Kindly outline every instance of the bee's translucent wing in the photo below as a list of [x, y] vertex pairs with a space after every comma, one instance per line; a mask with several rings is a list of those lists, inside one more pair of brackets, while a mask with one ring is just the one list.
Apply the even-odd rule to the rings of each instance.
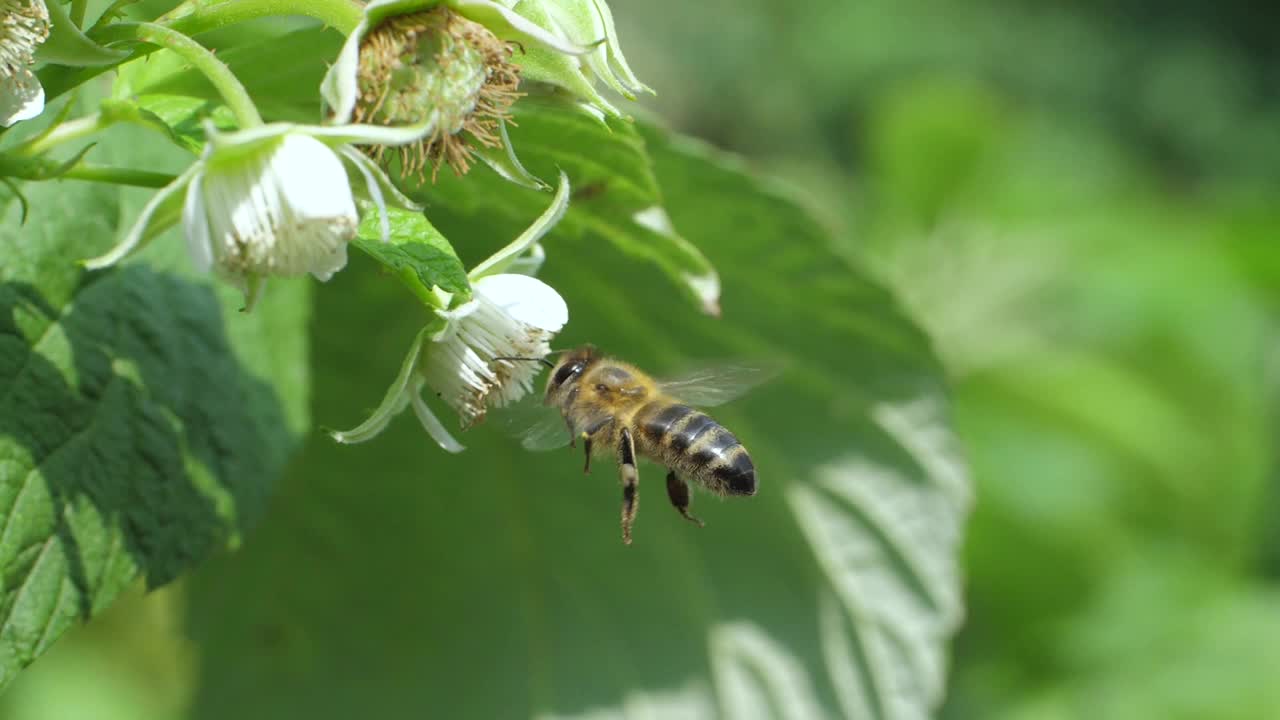
[[536, 423], [526, 428], [519, 438], [522, 446], [527, 450], [538, 452], [552, 450], [567, 446], [570, 440], [569, 430], [559, 413], [551, 408], [547, 408], [548, 414], [539, 419]]
[[739, 397], [755, 387], [773, 378], [780, 372], [779, 368], [757, 366], [724, 365], [703, 368], [685, 375], [662, 380], [659, 384], [660, 390], [690, 405], [706, 407], [721, 405]]
[[491, 411], [492, 418], [506, 435], [516, 438], [527, 451], [548, 451], [569, 445], [571, 439], [585, 430], [592, 430], [611, 420], [612, 416], [603, 410], [576, 413], [575, 426], [572, 432], [557, 408], [545, 406], [534, 393], [513, 404]]
[[564, 420], [557, 409], [543, 405], [536, 393], [532, 393], [519, 401], [504, 408], [491, 410], [493, 418], [504, 434], [517, 439], [526, 450], [537, 451], [545, 451], [567, 446], [570, 440], [570, 433]]

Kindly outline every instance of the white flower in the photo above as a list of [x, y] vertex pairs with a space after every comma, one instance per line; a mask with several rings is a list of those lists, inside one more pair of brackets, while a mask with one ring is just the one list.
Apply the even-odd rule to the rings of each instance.
[[395, 129], [361, 126], [323, 127], [274, 124], [225, 133], [206, 125], [207, 142], [202, 157], [177, 179], [154, 196], [123, 241], [108, 253], [85, 264], [91, 269], [105, 268], [123, 259], [149, 238], [148, 231], [159, 210], [182, 201], [182, 223], [193, 262], [201, 270], [211, 269], [245, 291], [250, 306], [262, 279], [272, 276], [293, 276], [310, 273], [322, 282], [346, 265], [346, 245], [355, 237], [359, 219], [349, 177], [349, 169], [361, 177], [366, 190], [383, 217], [383, 240], [389, 235], [385, 211], [384, 192], [404, 207], [415, 208], [370, 160], [347, 143], [372, 138], [389, 145], [412, 137], [413, 128]]
[[[330, 434], [340, 443], [362, 443], [380, 433], [395, 415], [411, 405], [424, 428], [446, 451], [460, 452], [463, 448], [440, 423], [420, 395], [428, 387], [458, 413], [463, 429], [483, 420], [489, 406], [506, 406], [529, 393], [541, 364], [529, 361], [545, 357], [550, 351], [549, 341], [568, 322], [567, 304], [553, 288], [532, 276], [503, 271], [527, 265], [529, 255], [541, 256], [538, 240], [562, 217], [570, 198], [567, 178], [561, 173], [559, 189], [551, 206], [517, 239], [468, 273], [473, 295], [456, 308], [435, 310], [439, 320], [418, 333], [395, 382], [371, 417], [355, 429]], [[519, 362], [500, 358], [523, 358]]]
[[346, 172], [338, 155], [326, 145], [307, 135], [295, 132], [282, 134], [255, 151], [229, 156], [217, 151], [226, 144], [215, 133], [206, 147], [204, 172], [194, 178], [187, 189], [183, 223], [193, 260], [200, 271], [213, 268], [235, 280], [256, 276], [312, 274], [323, 282], [346, 264], [346, 243], [354, 238], [359, 219]]
[[44, 0], [0, 0], [0, 125], [8, 127], [19, 121], [35, 117], [43, 111], [45, 95], [42, 87], [30, 67], [34, 62], [34, 51], [49, 37], [50, 19]]
[[464, 428], [483, 420], [488, 405], [504, 406], [521, 398], [531, 390], [533, 377], [540, 367], [537, 362], [521, 361], [496, 362], [498, 358], [543, 358], [550, 352], [549, 340], [567, 323], [568, 313], [564, 300], [550, 286], [531, 276], [505, 273], [481, 277], [472, 284], [473, 298], [454, 311], [439, 311], [446, 321], [445, 328], [431, 337], [432, 346], [421, 362], [420, 370], [429, 386], [459, 414]]

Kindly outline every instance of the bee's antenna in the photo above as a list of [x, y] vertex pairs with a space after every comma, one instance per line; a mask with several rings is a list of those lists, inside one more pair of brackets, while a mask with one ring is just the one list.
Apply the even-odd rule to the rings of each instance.
[[541, 363], [550, 368], [555, 368], [554, 363], [553, 363], [545, 358], [529, 357], [494, 357], [493, 361], [532, 361]]

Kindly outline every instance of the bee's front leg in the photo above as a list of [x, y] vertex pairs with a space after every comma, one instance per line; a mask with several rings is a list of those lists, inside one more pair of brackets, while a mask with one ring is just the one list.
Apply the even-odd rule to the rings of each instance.
[[612, 416], [607, 416], [597, 420], [590, 426], [582, 430], [581, 434], [584, 441], [585, 458], [584, 467], [584, 474], [589, 474], [592, 451], [592, 436], [598, 432], [606, 425], [612, 421]]
[[621, 519], [623, 542], [628, 545], [632, 543], [631, 530], [638, 507], [638, 471], [636, 466], [633, 440], [629, 429], [625, 427], [621, 430], [618, 445], [618, 458], [620, 477], [623, 487], [623, 498]]
[[574, 447], [577, 439], [571, 419], [571, 413], [569, 412], [573, 405], [579, 392], [579, 386], [576, 385], [570, 389], [567, 397], [563, 405], [564, 411], [562, 412], [570, 437], [570, 448]]

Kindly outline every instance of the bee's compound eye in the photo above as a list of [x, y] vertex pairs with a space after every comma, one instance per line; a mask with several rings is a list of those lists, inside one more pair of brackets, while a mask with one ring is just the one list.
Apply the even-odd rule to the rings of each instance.
[[558, 370], [553, 378], [553, 385], [560, 386], [571, 377], [575, 376], [581, 372], [583, 368], [581, 363], [570, 363], [565, 365]]

